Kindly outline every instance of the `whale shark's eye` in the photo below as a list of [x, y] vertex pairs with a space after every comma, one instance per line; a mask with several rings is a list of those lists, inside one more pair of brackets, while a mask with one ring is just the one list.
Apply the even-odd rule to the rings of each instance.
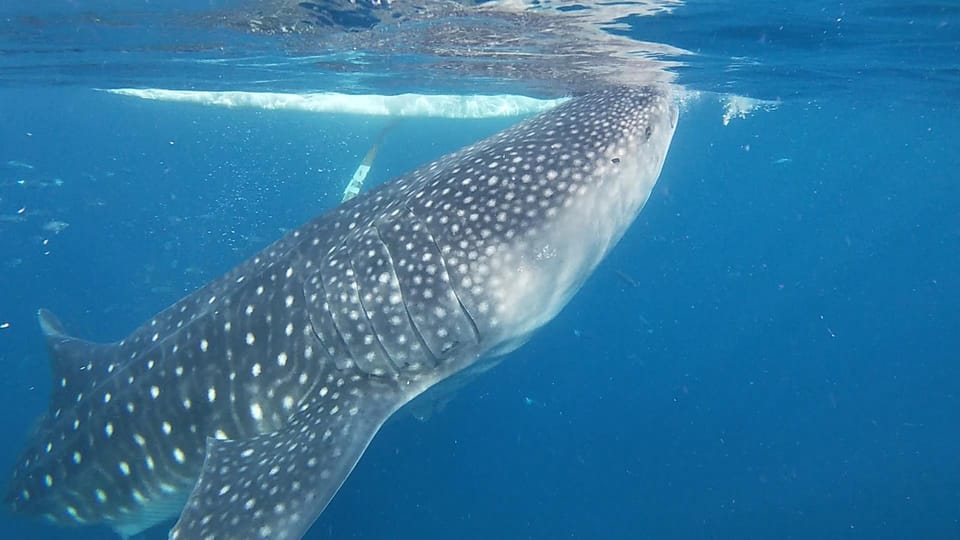
[[644, 133], [646, 140], [649, 140], [653, 134], [653, 130], [652, 126], [649, 126], [649, 125], [645, 128]]

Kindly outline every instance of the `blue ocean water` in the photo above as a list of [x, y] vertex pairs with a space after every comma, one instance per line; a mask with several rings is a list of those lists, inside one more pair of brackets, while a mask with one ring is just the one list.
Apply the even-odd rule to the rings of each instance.
[[[676, 68], [679, 83], [704, 94], [686, 105], [659, 187], [629, 233], [566, 309], [527, 345], [463, 389], [425, 422], [403, 413], [389, 421], [306, 538], [707, 538], [880, 539], [960, 537], [960, 312], [960, 146], [955, 135], [960, 123], [960, 7], [951, 2], [802, 3], [788, 7], [772, 3], [689, 2], [666, 14], [629, 20], [622, 34], [695, 52]], [[72, 27], [52, 23], [61, 16], [117, 7], [107, 3], [76, 6], [26, 19], [12, 7], [5, 27], [37, 39], [5, 44], [0, 105], [0, 356], [2, 368], [0, 463], [11, 467], [36, 417], [45, 410], [51, 382], [45, 347], [34, 317], [39, 306], [54, 310], [73, 334], [96, 340], [116, 340], [156, 312], [233, 266], [286, 231], [338, 203], [344, 184], [386, 122], [384, 118], [211, 107], [123, 98], [95, 90], [129, 82], [167, 87], [201, 86], [177, 68], [182, 51], [138, 50], [126, 42], [76, 56], [67, 50]], [[369, 182], [382, 181], [511, 124], [514, 120], [404, 119], [388, 133]], [[105, 527], [69, 530], [2, 515], [0, 533], [5, 538], [113, 538]], [[776, 100], [778, 105], [723, 124], [724, 105], [712, 91]], [[218, 68], [225, 87], [237, 89], [251, 82], [241, 70]], [[246, 36], [232, 42], [236, 48], [275, 46]], [[189, 27], [184, 32], [218, 41], [221, 31]], [[144, 539], [166, 538], [163, 528], [145, 532]], [[301, 89], [283, 81], [269, 85], [277, 91]], [[144, 3], [144, 13], [174, 8]], [[130, 58], [117, 66], [119, 48]]]

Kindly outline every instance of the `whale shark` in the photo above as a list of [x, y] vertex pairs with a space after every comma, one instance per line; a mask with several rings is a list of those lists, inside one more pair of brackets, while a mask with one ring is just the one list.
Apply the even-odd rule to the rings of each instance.
[[173, 524], [168, 537], [173, 540], [300, 539], [342, 485], [381, 426], [398, 409], [428, 389], [453, 378], [486, 370], [519, 346], [560, 311], [630, 226], [648, 199], [661, 172], [677, 124], [678, 110], [666, 87], [599, 88], [377, 187], [293, 230], [245, 262], [154, 316], [117, 343], [95, 343], [72, 337], [48, 310], [38, 316], [47, 342], [54, 377], [50, 404], [14, 468], [4, 502], [16, 513], [42, 518], [61, 526], [107, 525], [125, 539], [160, 524]]

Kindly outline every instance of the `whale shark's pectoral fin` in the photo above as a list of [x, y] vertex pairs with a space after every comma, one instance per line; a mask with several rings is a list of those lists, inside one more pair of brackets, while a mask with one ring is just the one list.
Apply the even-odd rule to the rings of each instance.
[[170, 540], [245, 540], [258, 538], [278, 540], [296, 540], [302, 536], [336, 493], [384, 421], [405, 401], [395, 389], [376, 389], [365, 379], [351, 382], [342, 379], [320, 389], [292, 417], [288, 425], [281, 430], [244, 440], [207, 440], [206, 456], [200, 476], [178, 521], [170, 533]]

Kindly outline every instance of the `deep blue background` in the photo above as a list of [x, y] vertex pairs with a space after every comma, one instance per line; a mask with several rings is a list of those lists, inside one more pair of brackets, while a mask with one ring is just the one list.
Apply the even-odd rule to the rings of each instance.
[[[710, 93], [685, 108], [660, 184], [636, 224], [564, 312], [530, 342], [422, 422], [404, 410], [388, 423], [312, 531], [309, 539], [795, 539], [960, 539], [960, 208], [959, 8], [950, 2], [756, 2], [700, 1], [666, 16], [627, 20], [631, 37], [672, 44], [698, 53], [678, 69], [682, 82], [697, 88], [783, 100], [778, 108], [722, 125], [722, 104]], [[49, 395], [50, 373], [34, 311], [50, 307], [78, 337], [101, 340], [119, 339], [149, 316], [239, 262], [289, 229], [336, 204], [347, 180], [385, 123], [384, 119], [214, 108], [140, 101], [89, 90], [131, 81], [174, 87], [191, 86], [161, 49], [136, 52], [139, 42], [177, 43], [168, 31], [92, 25], [74, 33], [75, 18], [27, 27], [10, 18], [0, 21], [10, 32], [0, 64], [0, 317], [0, 434], [0, 469], [10, 467]], [[369, 181], [382, 181], [506, 126], [512, 121], [404, 120], [388, 134]], [[106, 529], [61, 530], [1, 514], [0, 538], [116, 538]], [[229, 41], [235, 54], [274, 44], [248, 38]], [[70, 223], [59, 235], [43, 229], [52, 220]], [[144, 3], [143, 11], [172, 10], [172, 4]], [[185, 43], [209, 30], [190, 26]], [[167, 538], [164, 529], [147, 532], [148, 540]], [[78, 3], [69, 6], [82, 14], [94, 4]], [[103, 44], [121, 35], [131, 43]], [[303, 86], [321, 80], [304, 73]]]

